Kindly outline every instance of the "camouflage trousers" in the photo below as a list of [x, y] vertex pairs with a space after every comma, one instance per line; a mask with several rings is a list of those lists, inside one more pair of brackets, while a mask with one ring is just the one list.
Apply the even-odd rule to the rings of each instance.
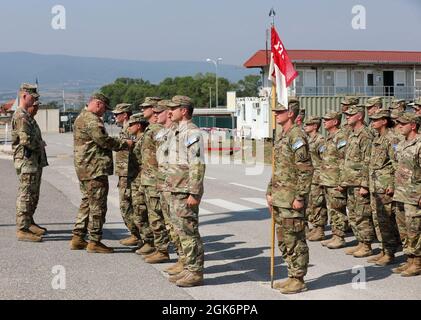
[[375, 235], [373, 222], [372, 217], [372, 213], [370, 203], [370, 195], [362, 196], [359, 193], [360, 187], [347, 187], [347, 204], [349, 221], [353, 232], [358, 242], [365, 243], [372, 243], [374, 239]]
[[140, 179], [134, 179], [131, 185], [132, 196], [133, 216], [133, 222], [137, 229], [139, 233], [140, 237], [143, 242], [148, 244], [153, 245], [154, 241], [153, 233], [149, 225], [148, 212], [146, 204], [145, 190], [140, 183]]
[[19, 184], [17, 197], [16, 202], [16, 225], [18, 230], [25, 230], [29, 229], [30, 225], [34, 223], [33, 216], [37, 207], [39, 199], [41, 180], [42, 173], [42, 169], [40, 169], [35, 173], [18, 173]]
[[397, 202], [397, 206], [398, 210], [404, 210], [406, 225], [406, 232], [407, 232], [405, 240], [403, 244], [403, 250], [404, 254], [408, 256], [412, 256], [421, 257], [421, 210], [420, 206]]
[[186, 267], [189, 271], [203, 272], [204, 264], [204, 249], [202, 240], [199, 231], [199, 220], [198, 216], [199, 212], [199, 207], [187, 207], [187, 200], [190, 194], [182, 193], [171, 193], [171, 199], [169, 202], [170, 206], [171, 218], [177, 234], [178, 234], [180, 241], [182, 250], [185, 257]]
[[341, 237], [345, 237], [346, 231], [348, 227], [348, 218], [346, 212], [346, 208], [347, 200], [345, 191], [342, 192], [337, 190], [333, 187], [324, 187], [325, 196], [328, 210], [328, 213], [330, 217], [330, 222], [332, 229], [332, 234]]
[[119, 197], [120, 211], [124, 222], [130, 233], [138, 238], [140, 237], [139, 232], [134, 222], [134, 217], [132, 199], [132, 178], [124, 176], [120, 176], [117, 187], [119, 191]]
[[309, 262], [309, 250], [306, 242], [305, 229], [305, 218], [284, 218], [292, 215], [294, 210], [292, 209], [282, 208], [274, 206], [273, 209], [274, 218], [276, 223], [276, 231], [278, 242], [278, 246], [281, 252], [283, 258], [286, 262], [288, 267], [288, 277], [302, 277], [306, 275]]
[[315, 227], [325, 227], [327, 223], [328, 218], [325, 198], [322, 185], [312, 184], [311, 186], [308, 206], [306, 212], [306, 220], [311, 223]]
[[144, 186], [149, 225], [153, 233], [154, 239], [154, 245], [157, 250], [163, 252], [167, 252], [169, 243], [169, 236], [167, 231], [163, 214], [160, 201], [160, 196], [155, 187], [151, 186]]
[[78, 235], [84, 237], [89, 231], [89, 240], [99, 242], [102, 238], [102, 233], [103, 225], [105, 222], [105, 218], [107, 210], [107, 198], [109, 189], [108, 176], [101, 176], [94, 179], [80, 181], [80, 190], [82, 194], [82, 198], [73, 232], [74, 235]]
[[377, 239], [381, 242], [382, 248], [385, 253], [392, 254], [396, 253], [398, 246], [400, 242], [397, 224], [396, 223], [395, 215], [393, 211], [393, 207], [392, 197], [385, 194], [375, 193], [371, 193], [371, 205], [373, 217], [373, 221]]
[[407, 236], [407, 232], [406, 221], [405, 216], [404, 203], [400, 202], [394, 202], [395, 206], [394, 205], [396, 221], [399, 233], [399, 235], [402, 245], [404, 246]]
[[170, 240], [174, 245], [176, 250], [179, 257], [183, 257], [184, 255], [182, 249], [180, 240], [172, 221], [170, 209], [170, 205], [169, 204], [171, 200], [171, 192], [163, 191], [160, 194], [161, 206], [165, 222], [166, 228], [170, 238]]

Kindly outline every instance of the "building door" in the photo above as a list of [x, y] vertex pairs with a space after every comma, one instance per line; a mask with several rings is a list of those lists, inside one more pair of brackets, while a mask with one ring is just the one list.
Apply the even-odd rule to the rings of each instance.
[[323, 73], [323, 94], [326, 95], [333, 95], [334, 93], [334, 72], [330, 70], [324, 70]]
[[356, 70], [358, 71], [354, 71], [354, 79], [353, 77], [354, 83], [353, 81], [354, 88], [353, 93], [359, 95], [365, 95], [365, 78], [364, 80], [365, 75], [364, 71], [360, 70]]
[[394, 72], [392, 71], [383, 71], [383, 75], [384, 83], [383, 82], [384, 90], [384, 95], [387, 96], [393, 96], [394, 94]]

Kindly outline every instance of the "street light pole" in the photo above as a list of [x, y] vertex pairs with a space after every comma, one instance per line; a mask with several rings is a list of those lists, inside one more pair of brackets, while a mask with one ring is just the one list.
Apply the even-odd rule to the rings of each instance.
[[216, 101], [215, 106], [217, 109], [218, 105], [218, 64], [221, 60], [222, 62], [222, 58], [218, 58], [215, 60], [207, 58], [206, 60], [207, 62], [211, 62], [215, 65], [216, 71], [215, 75], [216, 81]]

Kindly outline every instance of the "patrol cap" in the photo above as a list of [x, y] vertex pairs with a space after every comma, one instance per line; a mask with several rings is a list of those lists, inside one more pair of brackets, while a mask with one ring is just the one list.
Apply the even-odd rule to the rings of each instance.
[[334, 119], [341, 120], [342, 116], [343, 115], [339, 112], [335, 111], [332, 111], [327, 113], [323, 116], [323, 120], [329, 120]]
[[393, 109], [390, 114], [391, 119], [395, 120], [400, 117], [400, 115], [404, 112], [398, 111], [400, 110]]
[[161, 112], [167, 110], [168, 110], [168, 104], [171, 103], [171, 100], [169, 100], [165, 99], [167, 100], [162, 100], [158, 102], [156, 107], [153, 108], [153, 111], [156, 112]]
[[127, 112], [131, 112], [132, 110], [132, 104], [126, 103], [119, 103], [121, 104], [117, 104], [114, 110], [112, 111], [114, 114], [118, 114]]
[[22, 83], [24, 84], [21, 84], [20, 89], [21, 92], [25, 92], [28, 93], [35, 98], [39, 98], [40, 95], [38, 94], [37, 89], [38, 88], [37, 85], [30, 84], [26, 83]]
[[391, 103], [390, 109], [396, 109], [401, 105], [405, 106], [406, 104], [406, 103], [405, 99], [395, 99], [393, 100], [392, 101], [392, 105]]
[[96, 99], [101, 101], [107, 106], [105, 107], [109, 110], [113, 110], [112, 109], [110, 106], [110, 102], [109, 98], [102, 93], [98, 92], [96, 93], [95, 93], [91, 96], [91, 100]]
[[341, 102], [341, 104], [346, 105], [358, 105], [359, 103], [359, 98], [354, 96], [346, 96]]
[[186, 96], [176, 95], [171, 99], [171, 103], [167, 103], [169, 104], [167, 105], [169, 108], [178, 107], [191, 107], [193, 104], [192, 100], [190, 97]]
[[[295, 97], [289, 97], [288, 100], [288, 106], [289, 108], [294, 107], [295, 107], [299, 108], [300, 104], [299, 99]], [[305, 110], [303, 109], [301, 110], [304, 110], [304, 114], [305, 114]]]
[[373, 106], [378, 105], [382, 106], [382, 98], [380, 97], [372, 97], [368, 99], [365, 104], [365, 107], [369, 107], [368, 108]]
[[310, 125], [315, 124], [320, 125], [321, 123], [321, 118], [317, 116], [311, 116], [313, 117], [309, 117], [304, 123], [304, 125]]
[[354, 115], [360, 112], [364, 112], [365, 110], [365, 109], [364, 105], [351, 105], [344, 113], [347, 115]]
[[288, 110], [288, 107], [287, 107], [282, 104], [277, 102], [275, 108], [272, 109], [272, 111], [284, 111]]
[[420, 123], [421, 119], [421, 117], [418, 115], [412, 112], [403, 112], [396, 120], [397, 122], [405, 124], [410, 123]]
[[420, 106], [421, 104], [421, 97], [418, 97], [414, 102], [414, 106]]
[[379, 119], [386, 118], [390, 118], [390, 111], [385, 109], [380, 109], [382, 110], [377, 110], [375, 113], [370, 116], [369, 117], [369, 118], [374, 120]]
[[147, 122], [147, 121], [142, 112], [138, 113], [131, 115], [128, 121], [128, 124], [129, 126], [136, 123]]
[[157, 103], [163, 99], [159, 97], [146, 97], [143, 103], [141, 104], [140, 105], [141, 108], [146, 108], [153, 107], [157, 106]]

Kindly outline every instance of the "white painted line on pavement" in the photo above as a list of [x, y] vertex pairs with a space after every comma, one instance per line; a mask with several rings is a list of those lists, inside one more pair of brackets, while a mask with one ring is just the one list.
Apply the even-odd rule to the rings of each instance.
[[267, 207], [267, 203], [266, 199], [262, 198], [240, 198], [243, 200], [254, 203], [260, 205]]
[[205, 199], [207, 200], [203, 200], [203, 202], [220, 207], [230, 211], [235, 211], [233, 212], [242, 211], [256, 211], [256, 209], [248, 207], [232, 202], [221, 199]]
[[216, 178], [208, 176], [205, 176], [205, 179], [214, 180], [216, 180]]
[[254, 190], [263, 192], [267, 192], [265, 191], [267, 190], [259, 188], [251, 186], [249, 186], [237, 183], [229, 183], [232, 185], [238, 186]]
[[199, 216], [207, 215], [211, 215], [214, 214], [214, 213], [210, 211], [203, 208], [199, 208]]

